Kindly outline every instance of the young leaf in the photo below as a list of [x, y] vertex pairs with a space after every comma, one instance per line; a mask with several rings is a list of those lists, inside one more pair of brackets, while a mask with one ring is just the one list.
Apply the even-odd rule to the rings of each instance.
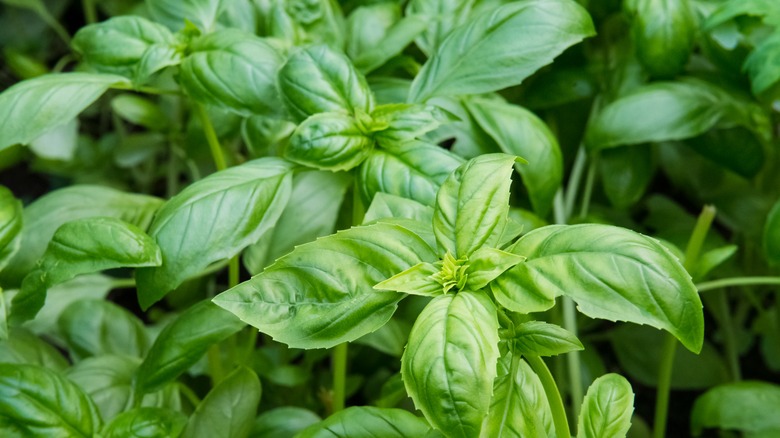
[[402, 218], [415, 220], [424, 223], [431, 223], [433, 216], [433, 209], [416, 201], [387, 193], [377, 192], [364, 216], [364, 225], [380, 219], [387, 218]]
[[416, 39], [416, 44], [426, 55], [430, 56], [435, 53], [441, 44], [454, 28], [463, 23], [472, 11], [473, 6], [475, 2], [471, 0], [411, 0], [408, 4], [406, 10], [406, 16], [420, 16], [426, 18], [428, 25], [427, 29], [420, 37]]
[[408, 102], [424, 102], [434, 96], [476, 94], [499, 90], [518, 84], [541, 67], [548, 64], [568, 47], [595, 33], [592, 22], [585, 9], [572, 0], [530, 0], [502, 5], [481, 14], [453, 30], [431, 56], [413, 82]]
[[152, 18], [156, 21], [165, 25], [172, 30], [177, 31], [185, 27], [186, 21], [190, 21], [203, 31], [208, 31], [212, 30], [219, 15], [227, 2], [224, 0], [145, 0], [146, 5]]
[[23, 211], [21, 201], [15, 198], [12, 192], [4, 186], [0, 186], [0, 270], [1, 272], [11, 257], [15, 254], [19, 247], [20, 241], [20, 235], [23, 225]]
[[563, 158], [556, 138], [542, 120], [530, 112], [518, 106], [501, 102], [474, 99], [466, 102], [466, 106], [478, 124], [498, 145], [504, 153], [521, 156], [528, 161], [527, 165], [519, 164], [515, 167], [528, 191], [535, 212], [543, 218], [549, 212], [556, 192], [561, 185], [563, 177]]
[[99, 356], [109, 354], [118, 354], [137, 357], [143, 357], [149, 348], [150, 340], [142, 321], [125, 309], [108, 301], [94, 299], [77, 301], [66, 308], [58, 320], [58, 325], [72, 356], [76, 360], [92, 356]]
[[325, 45], [320, 45], [303, 49], [293, 54], [279, 72], [278, 81], [284, 103], [295, 119], [301, 121], [316, 113], [336, 111], [353, 113], [359, 110], [365, 113], [370, 113], [374, 105], [373, 96], [363, 75], [359, 73], [343, 53], [337, 52]]
[[416, 37], [429, 27], [430, 23], [425, 17], [418, 15], [408, 15], [400, 20], [388, 29], [379, 42], [355, 57], [355, 66], [365, 74], [369, 73], [380, 67], [392, 58], [402, 52], [407, 46], [413, 42]]
[[252, 432], [252, 436], [256, 437], [273, 438], [286, 438], [294, 436], [299, 432], [312, 425], [321, 421], [320, 417], [312, 411], [297, 407], [285, 406], [266, 411], [257, 417]]
[[200, 102], [233, 111], [245, 116], [276, 112], [281, 104], [276, 87], [276, 74], [284, 61], [276, 49], [264, 39], [235, 29], [224, 29], [197, 39], [190, 45], [190, 52], [181, 64], [180, 71], [180, 78], [182, 85], [192, 98]]
[[583, 350], [584, 347], [576, 336], [570, 332], [556, 325], [540, 321], [530, 321], [516, 326], [514, 339], [515, 347], [518, 353], [523, 355], [546, 356], [552, 356], [566, 353], [572, 351]]
[[343, 342], [351, 341], [382, 326], [391, 317], [402, 295], [375, 291], [373, 285], [421, 261], [434, 260], [435, 255], [427, 243], [414, 232], [399, 225], [388, 223], [376, 224], [352, 228], [298, 247], [253, 278], [217, 296], [214, 302], [275, 339], [295, 348], [328, 348]]
[[306, 428], [298, 434], [296, 438], [347, 438], [351, 437], [384, 438], [422, 437], [431, 432], [431, 428], [425, 420], [405, 410], [399, 409], [380, 408], [367, 406], [354, 406], [332, 415], [323, 421]]
[[599, 171], [605, 193], [611, 204], [620, 209], [625, 209], [634, 205], [644, 194], [654, 175], [653, 150], [648, 144], [618, 147], [601, 151], [598, 160]]
[[210, 346], [224, 339], [242, 329], [245, 325], [230, 313], [223, 310], [209, 301], [203, 301], [191, 307], [173, 322], [166, 326], [158, 336], [136, 374], [136, 391], [141, 394], [154, 391], [176, 378], [202, 357]]
[[233, 257], [245, 247], [257, 241], [279, 218], [290, 195], [292, 183], [292, 164], [278, 158], [269, 157], [256, 160], [215, 173], [189, 186], [166, 203], [160, 210], [150, 228], [150, 234], [157, 242], [162, 252], [163, 264], [156, 268], [142, 268], [137, 271], [138, 296], [141, 307], [146, 309], [189, 278], [198, 274], [211, 263]]
[[356, 58], [362, 53], [368, 51], [381, 44], [389, 28], [401, 18], [401, 5], [391, 2], [381, 2], [362, 5], [354, 9], [349, 15], [346, 22], [347, 38], [345, 49], [346, 54], [352, 59]]
[[260, 381], [255, 373], [251, 369], [244, 367], [239, 367], [212, 389], [191, 416], [187, 425], [182, 434], [182, 438], [217, 438], [221, 437], [230, 438], [246, 438], [251, 432], [261, 395], [261, 388]]
[[590, 317], [646, 324], [669, 331], [693, 352], [700, 352], [703, 340], [703, 317], [701, 301], [689, 275], [674, 256], [656, 240], [622, 228], [606, 225], [585, 224], [568, 226], [547, 226], [524, 235], [511, 251], [526, 256], [528, 260], [507, 271], [490, 285], [498, 303], [513, 311], [524, 313], [539, 310], [520, 307], [531, 297], [543, 297], [548, 300], [560, 295], [570, 296], [577, 302], [579, 310]]
[[468, 257], [475, 251], [484, 246], [492, 247], [497, 245], [508, 217], [511, 176], [516, 157], [504, 154], [486, 154], [473, 159], [460, 167], [448, 177], [437, 194], [433, 224], [440, 255], [449, 252], [457, 258]]
[[482, 247], [477, 250], [468, 258], [467, 267], [465, 273], [468, 277], [466, 282], [465, 289], [472, 290], [480, 290], [486, 286], [505, 271], [519, 263], [524, 261], [525, 257], [521, 256], [497, 249], [488, 247]]
[[780, 264], [780, 200], [778, 200], [771, 209], [766, 220], [763, 232], [763, 243], [764, 251], [768, 261], [773, 264]]
[[698, 23], [692, 3], [687, 0], [635, 0], [631, 2], [632, 26], [632, 32], [636, 47], [637, 57], [653, 76], [672, 77], [679, 73], [685, 66], [691, 53], [694, 44], [697, 31]]
[[131, 123], [145, 127], [151, 130], [162, 131], [166, 129], [169, 125], [168, 117], [157, 104], [148, 99], [139, 96], [134, 94], [122, 94], [111, 99], [111, 109], [118, 115]]
[[0, 395], [0, 417], [10, 422], [5, 424], [12, 428], [6, 431], [13, 436], [61, 436], [90, 438], [96, 435], [99, 429], [101, 420], [94, 403], [72, 382], [55, 372], [39, 366], [1, 363], [0, 368]]
[[181, 412], [170, 409], [151, 407], [140, 407], [124, 412], [113, 419], [102, 431], [101, 436], [105, 438], [136, 438], [159, 437], [179, 437], [187, 421], [187, 417]]
[[339, 112], [330, 112], [312, 115], [297, 127], [284, 151], [285, 158], [297, 163], [323, 170], [337, 171], [344, 170], [349, 170], [359, 165], [372, 151], [374, 142], [360, 125], [352, 116]]
[[432, 276], [439, 273], [440, 269], [432, 263], [423, 262], [418, 264], [375, 285], [374, 289], [380, 290], [393, 291], [415, 295], [428, 296], [435, 296], [443, 294], [444, 290], [441, 284], [435, 280]]
[[181, 63], [184, 54], [175, 46], [168, 44], [158, 43], [150, 46], [145, 52], [133, 70], [133, 82], [137, 85], [142, 85], [148, 82], [151, 76], [155, 73], [167, 67], [177, 65]]
[[408, 394], [434, 427], [446, 432], [450, 437], [470, 437], [479, 436], [483, 420], [488, 413], [498, 357], [498, 324], [495, 306], [487, 295], [479, 292], [462, 291], [435, 297], [421, 312], [412, 329], [406, 349], [402, 358], [402, 374]]
[[591, 384], [584, 399], [578, 422], [578, 438], [625, 437], [631, 425], [631, 418], [633, 410], [634, 395], [630, 383], [624, 378], [618, 374], [610, 373], [600, 377]]
[[69, 122], [113, 85], [126, 85], [130, 82], [124, 77], [106, 74], [75, 73], [50, 74], [23, 81], [11, 86], [0, 94], [0, 150], [16, 144], [26, 144], [50, 130]]
[[418, 139], [428, 132], [432, 131], [438, 127], [444, 119], [442, 112], [437, 108], [429, 105], [391, 104], [379, 106], [372, 112], [371, 116], [375, 124], [384, 127], [373, 134], [375, 138], [381, 146], [387, 145], [391, 148], [395, 145]]
[[[760, 381], [744, 381], [730, 383], [719, 386], [708, 391], [699, 397], [694, 404], [691, 414], [691, 433], [695, 436], [701, 436], [703, 428], [715, 428], [737, 430], [758, 436], [762, 433], [767, 434], [762, 436], [772, 436], [780, 432], [780, 418], [776, 415], [780, 407], [780, 386]], [[739, 405], [739, 409], [734, 408]]]

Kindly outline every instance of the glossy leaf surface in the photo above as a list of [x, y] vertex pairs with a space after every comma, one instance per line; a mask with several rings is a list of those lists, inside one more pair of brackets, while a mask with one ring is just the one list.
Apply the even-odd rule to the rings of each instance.
[[67, 307], [61, 315], [58, 322], [59, 328], [73, 356], [77, 358], [81, 358], [111, 354], [119, 354], [141, 358], [145, 355], [150, 345], [149, 337], [141, 320], [137, 317], [122, 307], [108, 301], [98, 300], [80, 300]]
[[698, 23], [692, 3], [687, 0], [635, 0], [631, 2], [632, 30], [637, 56], [644, 66], [655, 76], [671, 77], [679, 73], [685, 66], [691, 53], [697, 32]]
[[426, 420], [405, 410], [373, 407], [368, 406], [362, 407], [354, 406], [330, 416], [325, 420], [309, 427], [298, 434], [296, 438], [346, 438], [359, 436], [369, 438], [402, 438], [414, 436], [421, 437], [432, 431]]
[[185, 425], [187, 420], [185, 415], [180, 412], [170, 409], [147, 407], [141, 407], [124, 412], [113, 419], [104, 429], [102, 436], [106, 438], [151, 438], [178, 437]]
[[21, 201], [15, 198], [12, 192], [4, 186], [0, 186], [0, 270], [2, 270], [10, 258], [15, 254], [19, 247], [20, 241], [19, 237], [22, 229], [23, 221], [23, 211]]
[[285, 158], [297, 163], [322, 170], [338, 171], [343, 170], [349, 170], [359, 165], [371, 152], [374, 142], [361, 127], [355, 119], [347, 114], [336, 112], [329, 112], [314, 115], [308, 118], [296, 128], [284, 153]]
[[151, 15], [154, 20], [167, 26], [173, 30], [180, 30], [185, 27], [185, 21], [190, 21], [203, 31], [208, 31], [212, 29], [223, 7], [224, 0], [145, 0], [145, 3]]
[[631, 416], [633, 412], [634, 396], [630, 383], [624, 378], [617, 374], [611, 373], [597, 378], [589, 388], [584, 399], [578, 422], [578, 438], [625, 437], [631, 425]]
[[531, 321], [518, 325], [514, 330], [514, 337], [515, 347], [519, 354], [539, 356], [551, 356], [584, 349], [582, 344], [575, 335], [559, 326], [539, 321]]

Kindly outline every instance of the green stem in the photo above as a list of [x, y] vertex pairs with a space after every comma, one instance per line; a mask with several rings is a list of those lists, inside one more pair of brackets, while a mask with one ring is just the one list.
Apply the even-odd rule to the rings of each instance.
[[759, 285], [780, 285], [780, 277], [758, 276], [754, 277], [736, 277], [721, 279], [698, 283], [696, 286], [700, 293], [716, 289], [738, 286]]
[[698, 263], [699, 256], [708, 232], [715, 217], [716, 211], [715, 207], [711, 205], [705, 205], [702, 210], [699, 216], [685, 251], [685, 260], [684, 265], [690, 274]]
[[220, 382], [224, 379], [225, 375], [224, 369], [222, 365], [221, 351], [219, 343], [210, 346], [207, 352], [207, 360], [209, 372], [212, 382], [212, 387], [216, 386]]
[[554, 198], [553, 210], [554, 220], [556, 224], [565, 224], [567, 220], [565, 213], [565, 204], [564, 195], [562, 189], [558, 189]]
[[44, 7], [37, 8], [37, 7], [33, 9], [38, 15], [47, 25], [53, 29], [58, 36], [62, 39], [65, 44], [69, 46], [71, 41], [71, 37], [67, 31], [59, 22], [55, 17], [51, 15], [49, 11]]
[[239, 256], [237, 255], [230, 259], [228, 266], [228, 287], [232, 288], [239, 284], [240, 279], [240, 275]]
[[85, 20], [87, 24], [92, 24], [97, 22], [97, 13], [94, 2], [93, 0], [82, 0], [82, 7], [84, 12]]
[[659, 371], [654, 423], [653, 434], [653, 438], [664, 438], [665, 434], [668, 411], [672, 373], [677, 344], [676, 338], [672, 334], [667, 334], [663, 345], [661, 362]]
[[582, 218], [586, 217], [588, 213], [593, 190], [597, 168], [596, 155], [593, 155], [588, 165], [588, 170], [585, 182], [585, 186], [583, 192], [579, 217]]
[[539, 378], [548, 400], [553, 418], [554, 427], [556, 432], [556, 436], [560, 438], [570, 438], [571, 436], [566, 413], [560, 393], [550, 371], [544, 362], [540, 357], [527, 355], [525, 358], [527, 362]]
[[733, 321], [731, 315], [727, 298], [725, 291], [721, 290], [714, 293], [718, 303], [718, 307], [720, 312], [720, 316], [719, 320], [723, 334], [724, 346], [730, 370], [731, 376], [734, 381], [741, 381], [741, 369], [739, 361], [739, 355]]
[[186, 385], [180, 382], [178, 384], [179, 391], [181, 392], [194, 408], [197, 408], [201, 401], [200, 399], [194, 391]]
[[133, 278], [115, 278], [117, 279], [112, 279], [110, 285], [111, 289], [117, 289], [130, 288], [135, 287], [137, 281]]
[[564, 210], [565, 217], [568, 218], [573, 214], [575, 201], [587, 160], [587, 156], [584, 145], [580, 145], [578, 149], [566, 189], [566, 192]]
[[213, 160], [218, 171], [226, 169], [227, 165], [216, 132], [205, 108], [202, 104], [196, 103], [193, 105], [201, 122], [204, 134], [208, 143], [212, 156]]
[[342, 343], [333, 348], [332, 355], [333, 381], [333, 397], [331, 409], [331, 413], [335, 413], [344, 409], [345, 405], [345, 394], [347, 367], [347, 363], [348, 343]]
[[133, 91], [156, 95], [181, 95], [181, 92], [178, 90], [173, 90], [161, 89], [153, 87], [145, 86], [135, 86], [131, 84], [125, 83], [116, 83], [111, 86], [112, 89], [128, 91]]
[[[566, 354], [568, 375], [569, 379], [569, 387], [571, 400], [571, 411], [574, 418], [578, 418], [581, 403], [584, 397], [581, 370], [582, 366], [580, 352], [575, 350]], [[576, 310], [574, 301], [569, 297], [562, 297], [564, 328], [576, 336], [578, 335], [578, 327], [576, 317]]]

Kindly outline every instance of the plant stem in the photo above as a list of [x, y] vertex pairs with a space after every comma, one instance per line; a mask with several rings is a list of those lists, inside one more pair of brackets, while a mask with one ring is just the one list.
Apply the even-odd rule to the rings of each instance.
[[225, 170], [227, 166], [216, 132], [205, 108], [202, 104], [196, 103], [193, 106], [201, 122], [204, 134], [208, 143], [216, 169], [219, 171]]
[[55, 31], [55, 32], [65, 44], [69, 46], [71, 41], [71, 37], [67, 31], [53, 15], [44, 7], [35, 7], [33, 9], [44, 22]]
[[734, 329], [734, 325], [729, 308], [727, 297], [725, 291], [721, 290], [714, 293], [718, 303], [718, 307], [721, 314], [720, 323], [723, 336], [724, 346], [732, 379], [735, 381], [741, 381], [741, 369], [739, 361], [739, 353], [737, 349], [736, 335]]
[[228, 287], [232, 288], [239, 284], [240, 279], [240, 275], [239, 256], [237, 255], [230, 259], [228, 267]]
[[211, 345], [207, 351], [207, 360], [209, 372], [212, 383], [212, 387], [217, 385], [225, 376], [225, 372], [222, 363], [220, 344], [219, 343]]
[[[581, 362], [580, 351], [575, 350], [566, 354], [568, 375], [569, 379], [569, 388], [571, 400], [571, 410], [573, 418], [578, 418], [581, 403], [584, 397], [581, 370]], [[576, 317], [576, 310], [574, 301], [569, 297], [562, 297], [563, 315], [564, 328], [576, 336], [578, 335], [578, 327]]]
[[110, 285], [111, 289], [118, 289], [135, 287], [136, 283], [134, 278], [118, 278], [112, 279]]
[[201, 401], [200, 399], [194, 391], [186, 385], [180, 382], [177, 385], [180, 391], [190, 403], [194, 407], [192, 408], [197, 408]]
[[716, 289], [738, 286], [759, 285], [780, 285], [780, 277], [760, 276], [754, 277], [735, 277], [702, 282], [696, 285], [699, 292], [704, 292]]
[[145, 86], [135, 86], [131, 84], [123, 83], [115, 83], [110, 88], [118, 90], [130, 91], [134, 91], [148, 94], [157, 95], [181, 95], [181, 92], [178, 90], [173, 90], [161, 89], [153, 87]]
[[573, 214], [575, 201], [586, 163], [587, 159], [587, 156], [584, 145], [580, 145], [578, 149], [566, 189], [565, 196], [564, 215], [567, 219]]
[[583, 218], [587, 216], [589, 209], [590, 202], [593, 190], [597, 168], [596, 155], [593, 155], [590, 161], [588, 166], [588, 170], [586, 178], [585, 185], [583, 192], [579, 217]]
[[711, 205], [705, 205], [702, 210], [699, 216], [686, 248], [684, 265], [690, 274], [698, 263], [698, 259], [707, 234], [715, 217], [716, 211], [715, 207]]
[[331, 413], [335, 413], [344, 409], [345, 405], [345, 394], [347, 362], [348, 343], [343, 343], [334, 347], [332, 354], [333, 380], [333, 397], [331, 409]]
[[539, 378], [548, 400], [553, 418], [557, 438], [570, 438], [571, 436], [566, 413], [563, 402], [555, 382], [547, 366], [541, 358], [537, 356], [526, 355], [525, 359]]
[[85, 20], [87, 24], [92, 24], [97, 22], [97, 14], [94, 2], [94, 0], [82, 0], [82, 7], [84, 12]]

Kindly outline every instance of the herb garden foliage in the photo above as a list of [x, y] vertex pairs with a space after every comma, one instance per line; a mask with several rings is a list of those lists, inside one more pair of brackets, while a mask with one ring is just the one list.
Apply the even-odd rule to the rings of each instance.
[[[2, 0], [3, 72], [20, 78], [0, 94], [0, 164], [8, 175], [0, 189], [0, 424], [3, 436], [43, 436], [558, 437], [674, 436], [720, 427], [762, 437], [779, 434], [780, 386], [760, 380], [780, 369], [780, 313], [770, 285], [780, 256], [780, 184], [776, 145], [780, 47], [780, 3], [763, 0], [422, 0], [394, 1], [270, 0], [264, 1], [176, 0], [55, 2]], [[668, 412], [670, 388], [703, 390], [689, 411]], [[635, 407], [652, 405], [651, 391], [635, 395], [630, 384], [657, 388], [655, 410]], [[741, 360], [761, 363], [765, 374], [743, 375]]]

